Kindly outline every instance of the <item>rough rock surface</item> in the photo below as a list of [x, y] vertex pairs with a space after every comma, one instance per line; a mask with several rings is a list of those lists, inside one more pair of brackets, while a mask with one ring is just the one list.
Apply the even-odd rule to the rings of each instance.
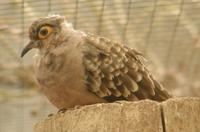
[[196, 98], [178, 98], [176, 99], [172, 99], [168, 101], [162, 103], [162, 106], [165, 123], [165, 128], [166, 132], [200, 132], [200, 99]]
[[87, 106], [84, 106], [78, 109], [69, 110], [64, 113], [59, 113], [52, 116], [42, 121], [35, 125], [35, 132], [190, 132], [200, 132], [200, 98], [175, 98], [169, 100], [162, 103], [146, 100], [135, 102], [128, 102], [124, 101], [120, 102], [105, 104], [99, 104]]

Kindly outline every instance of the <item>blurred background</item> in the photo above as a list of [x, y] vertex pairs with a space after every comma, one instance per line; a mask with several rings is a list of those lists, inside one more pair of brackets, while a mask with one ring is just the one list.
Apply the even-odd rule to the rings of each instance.
[[22, 59], [20, 55], [22, 49], [28, 40], [28, 28], [31, 23], [40, 17], [46, 16], [49, 14], [58, 14], [66, 16], [69, 22], [73, 23], [74, 28], [89, 32], [120, 41], [142, 52], [148, 60], [148, 66], [167, 89], [175, 96], [200, 96], [200, 80], [199, 82], [200, 73], [200, 0], [42, 0], [8, 0], [6, 1], [0, 1], [0, 132], [32, 132], [34, 124], [40, 120], [46, 118], [48, 114], [52, 113], [57, 111], [40, 92], [35, 80], [33, 67], [32, 67], [34, 51], [28, 54]]

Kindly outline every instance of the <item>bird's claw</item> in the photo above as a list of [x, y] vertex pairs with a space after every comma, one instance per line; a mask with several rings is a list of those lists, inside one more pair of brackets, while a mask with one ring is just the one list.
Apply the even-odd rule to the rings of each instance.
[[48, 117], [52, 117], [54, 114], [53, 115], [52, 113], [48, 115]]
[[57, 113], [65, 113], [65, 111], [69, 110], [65, 108], [61, 108], [63, 109], [59, 109]]
[[79, 105], [77, 105], [72, 108], [65, 108], [59, 109], [57, 113], [64, 113], [68, 110], [73, 110], [78, 109], [82, 106]]

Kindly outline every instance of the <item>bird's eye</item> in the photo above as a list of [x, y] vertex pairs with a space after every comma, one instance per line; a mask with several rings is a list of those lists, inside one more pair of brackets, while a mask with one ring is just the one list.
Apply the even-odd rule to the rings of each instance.
[[39, 39], [44, 39], [48, 37], [52, 32], [53, 30], [51, 26], [44, 26], [40, 28], [38, 35]]

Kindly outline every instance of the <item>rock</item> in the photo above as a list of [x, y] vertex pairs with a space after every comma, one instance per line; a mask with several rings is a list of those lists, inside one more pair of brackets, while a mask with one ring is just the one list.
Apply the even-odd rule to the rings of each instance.
[[200, 126], [197, 124], [200, 124], [200, 99], [196, 98], [175, 98], [164, 102], [160, 103], [149, 100], [146, 100], [134, 102], [128, 102], [124, 101], [112, 103], [103, 104], [99, 104], [84, 106], [78, 109], [68, 110], [64, 113], [59, 113], [52, 116], [40, 122], [35, 125], [35, 132], [89, 132], [200, 132]]
[[191, 98], [187, 97], [189, 98], [181, 98], [171, 99], [167, 101], [162, 103], [163, 112], [166, 132], [200, 132], [200, 99], [198, 98]]

